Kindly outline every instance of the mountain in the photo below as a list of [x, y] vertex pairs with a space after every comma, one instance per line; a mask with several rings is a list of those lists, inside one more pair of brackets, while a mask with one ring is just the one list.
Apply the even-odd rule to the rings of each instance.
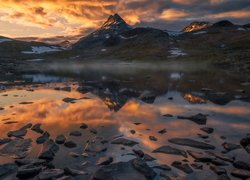
[[210, 27], [212, 24], [209, 22], [205, 22], [205, 21], [203, 22], [193, 22], [187, 26], [181, 31], [184, 32], [190, 32], [199, 30]]

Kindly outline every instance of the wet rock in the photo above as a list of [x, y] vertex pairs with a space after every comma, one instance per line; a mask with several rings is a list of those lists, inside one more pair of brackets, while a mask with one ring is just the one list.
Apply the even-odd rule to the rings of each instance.
[[60, 88], [60, 90], [70, 92], [71, 91], [71, 87], [67, 86], [68, 87], [64, 87]]
[[6, 144], [10, 142], [12, 140], [9, 138], [0, 138], [0, 146]]
[[157, 141], [158, 139], [157, 138], [153, 136], [149, 136], [149, 140], [153, 141]]
[[201, 134], [197, 134], [200, 138], [205, 139], [209, 138], [209, 136], [207, 135]]
[[118, 144], [132, 147], [138, 144], [139, 144], [139, 143], [132, 140], [127, 139], [123, 138], [118, 138], [113, 140], [112, 139], [111, 144]]
[[3, 176], [10, 174], [16, 171], [17, 170], [17, 166], [14, 164], [1, 164], [0, 167], [0, 178]]
[[50, 135], [48, 132], [44, 132], [46, 133], [43, 133], [43, 135], [37, 138], [36, 142], [38, 143], [36, 144], [42, 144], [49, 139]]
[[25, 158], [27, 156], [31, 146], [32, 142], [32, 140], [30, 139], [14, 139], [7, 144], [1, 149], [0, 150], [0, 155], [7, 155], [12, 157], [16, 159], [23, 158]]
[[64, 144], [66, 140], [66, 137], [63, 135], [58, 135], [55, 140], [57, 144]]
[[200, 125], [205, 125], [207, 121], [207, 115], [206, 115], [199, 113], [199, 114], [187, 117], [188, 116], [178, 116], [178, 119], [185, 119], [190, 120]]
[[106, 145], [102, 143], [102, 140], [104, 139], [100, 138], [97, 138], [93, 139], [94, 140], [88, 142], [85, 148], [86, 153], [87, 152], [94, 153], [100, 153], [106, 151], [107, 149]]
[[17, 172], [17, 175], [16, 176], [20, 178], [30, 178], [35, 176], [40, 173], [42, 169], [41, 167], [37, 167], [32, 165], [26, 165], [21, 167], [20, 167]]
[[157, 160], [155, 158], [147, 154], [144, 154], [143, 160], [147, 162], [148, 161], [152, 161]]
[[70, 156], [75, 158], [80, 157], [80, 154], [74, 152], [70, 152], [69, 154]]
[[232, 162], [230, 163], [234, 162], [234, 158], [228, 155], [222, 154], [223, 153], [214, 152], [206, 151], [206, 153], [217, 158], [222, 160], [225, 161]]
[[215, 146], [205, 143], [190, 139], [186, 138], [173, 138], [169, 140], [170, 143], [171, 141], [171, 143], [180, 145], [192, 147], [202, 149], [208, 150], [211, 149], [215, 149]]
[[165, 114], [162, 116], [167, 117], [173, 117], [173, 115], [171, 114]]
[[141, 123], [134, 123], [136, 125], [138, 125], [136, 126], [143, 124]]
[[242, 148], [241, 147], [241, 146], [236, 144], [230, 143], [225, 142], [225, 143], [222, 144], [222, 145], [227, 152], [233, 151], [234, 150]]
[[210, 134], [214, 132], [214, 129], [212, 128], [206, 127], [202, 127], [204, 128], [200, 128], [201, 130], [209, 134]]
[[167, 171], [171, 171], [171, 167], [167, 166], [169, 165], [164, 164], [162, 165], [158, 165], [153, 167], [153, 168], [162, 170]]
[[82, 123], [80, 127], [82, 129], [87, 129], [88, 127], [88, 125], [84, 123]]
[[18, 129], [20, 130], [13, 131], [9, 131], [7, 135], [9, 137], [15, 137], [20, 138], [26, 135], [27, 134], [27, 130], [25, 129]]
[[142, 160], [138, 158], [137, 158], [133, 160], [132, 159], [132, 164], [134, 168], [143, 174], [144, 174], [145, 177], [149, 179], [155, 179], [153, 178], [157, 175], [156, 174], [153, 170], [153, 169], [148, 166], [145, 161]]
[[0, 111], [3, 111], [5, 109], [1, 107], [0, 106]]
[[207, 170], [203, 170], [201, 171], [195, 171], [194, 173], [190, 174], [187, 175], [185, 179], [186, 180], [217, 180], [218, 178], [218, 176], [214, 173], [211, 171]]
[[235, 177], [242, 178], [240, 179], [245, 179], [250, 178], [250, 171], [245, 170], [241, 169], [235, 169], [231, 171], [231, 175]]
[[40, 180], [47, 180], [56, 179], [62, 177], [64, 174], [64, 170], [60, 169], [46, 169], [46, 170], [40, 173], [38, 177], [39, 179]]
[[39, 155], [39, 159], [41, 159], [52, 160], [59, 149], [59, 147], [54, 141], [50, 139], [51, 140], [47, 140], [43, 145], [43, 148], [41, 153]]
[[189, 155], [193, 157], [195, 159], [202, 162], [210, 162], [214, 159], [215, 159], [214, 157], [204, 152], [189, 151], [187, 151]]
[[97, 165], [108, 165], [112, 163], [113, 161], [113, 157], [102, 157], [97, 161]]
[[41, 124], [36, 124], [30, 129], [38, 133], [43, 134], [44, 132], [41, 128]]
[[144, 152], [141, 150], [137, 150], [133, 149], [133, 151], [138, 157], [143, 158], [144, 156]]
[[250, 164], [246, 162], [241, 161], [237, 161], [233, 163], [233, 165], [235, 168], [242, 169], [250, 171]]
[[199, 169], [199, 170], [203, 169], [203, 165], [198, 163], [192, 163], [191, 166], [195, 169]]
[[34, 102], [22, 102], [18, 104], [25, 105], [34, 104], [32, 103]]
[[65, 168], [64, 170], [65, 174], [73, 176], [88, 175], [88, 173], [84, 171], [79, 170], [70, 168]]
[[5, 125], [14, 124], [18, 123], [18, 121], [9, 121], [4, 123]]
[[183, 163], [178, 161], [174, 161], [172, 164], [172, 166], [186, 173], [186, 174], [190, 174], [194, 172], [193, 171], [191, 167], [187, 164], [183, 164]]
[[218, 176], [218, 180], [230, 180], [230, 177], [226, 174], [222, 174]]
[[227, 173], [226, 169], [220, 167], [214, 166], [210, 166], [210, 169], [214, 172], [219, 175], [226, 174], [227, 174]]
[[137, 132], [134, 130], [130, 130], [131, 135], [132, 134], [135, 134]]
[[160, 134], [164, 134], [167, 133], [167, 130], [165, 129], [163, 129], [157, 132]]
[[97, 134], [98, 133], [97, 130], [92, 128], [91, 130], [90, 128], [90, 132], [94, 134]]
[[248, 134], [245, 138], [241, 139], [240, 143], [249, 154], [250, 152], [250, 134]]
[[70, 136], [78, 136], [76, 137], [81, 136], [82, 136], [82, 133], [79, 131], [72, 131], [71, 133], [70, 131]]
[[167, 146], [162, 146], [153, 151], [153, 153], [163, 153], [168, 154], [181, 155], [185, 157], [187, 157], [187, 155], [185, 151], [177, 149], [178, 148], [174, 148], [170, 146], [165, 145]]
[[37, 166], [42, 165], [46, 163], [46, 160], [38, 159], [19, 159], [15, 160], [15, 163], [19, 166], [30, 165]]
[[63, 101], [67, 103], [71, 103], [75, 101], [76, 100], [78, 99], [72, 98], [67, 98], [69, 97], [65, 98], [61, 101]]
[[74, 148], [78, 145], [74, 142], [72, 141], [66, 141], [64, 144], [65, 147], [70, 148]]

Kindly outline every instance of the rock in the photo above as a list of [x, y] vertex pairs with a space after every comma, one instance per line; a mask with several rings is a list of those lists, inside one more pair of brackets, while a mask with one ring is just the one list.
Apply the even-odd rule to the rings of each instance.
[[245, 138], [241, 139], [240, 143], [249, 154], [250, 152], [250, 134], [248, 134]]
[[38, 177], [39, 179], [40, 180], [47, 180], [56, 179], [62, 177], [64, 174], [64, 170], [60, 169], [46, 169], [46, 170], [40, 173]]
[[97, 161], [97, 165], [108, 165], [112, 163], [113, 161], [113, 157], [102, 157]]
[[65, 147], [70, 148], [74, 148], [78, 145], [74, 142], [72, 141], [66, 141], [64, 144]]
[[157, 141], [158, 139], [157, 138], [153, 136], [149, 136], [149, 139], [152, 141]]
[[241, 161], [237, 161], [233, 163], [233, 165], [235, 168], [242, 169], [250, 171], [250, 164], [246, 162]]
[[212, 128], [206, 127], [202, 127], [204, 128], [200, 128], [201, 130], [209, 134], [210, 134], [214, 132], [214, 129]]
[[12, 140], [9, 138], [0, 138], [0, 146], [6, 144], [10, 142]]
[[167, 166], [169, 165], [164, 164], [162, 165], [158, 165], [153, 167], [153, 168], [162, 170], [167, 171], [171, 171], [171, 167]]
[[143, 160], [147, 162], [148, 161], [152, 161], [157, 160], [155, 158], [147, 154], [144, 154]]
[[134, 130], [130, 130], [131, 135], [132, 134], [135, 134], [137, 132]]
[[19, 159], [15, 160], [15, 163], [19, 166], [30, 165], [37, 166], [42, 165], [46, 163], [46, 160], [38, 159]]
[[182, 162], [176, 161], [175, 160], [172, 164], [172, 166], [186, 173], [186, 174], [190, 174], [194, 172], [193, 171], [191, 167], [187, 164], [182, 164]]
[[17, 174], [16, 176], [20, 178], [30, 178], [35, 176], [40, 173], [42, 169], [41, 167], [37, 167], [32, 165], [25, 165], [18, 169]]
[[205, 125], [207, 121], [207, 115], [204, 115], [200, 113], [192, 116], [187, 117], [185, 116], [179, 116], [176, 118], [181, 119], [187, 119], [192, 121], [200, 125]]
[[204, 152], [189, 151], [187, 151], [189, 155], [190, 155], [195, 159], [202, 162], [210, 162], [214, 159], [216, 158]]
[[1, 164], [0, 167], [0, 178], [3, 176], [10, 174], [16, 171], [17, 170], [17, 166], [14, 164]]
[[18, 104], [25, 105], [34, 104], [32, 103], [34, 102], [22, 102]]
[[43, 148], [41, 153], [39, 155], [39, 159], [41, 159], [52, 160], [54, 157], [56, 153], [59, 149], [59, 147], [54, 141], [50, 139], [51, 140], [47, 140], [43, 145]]
[[26, 135], [27, 134], [27, 130], [25, 129], [18, 129], [20, 130], [13, 131], [9, 131], [7, 135], [9, 137], [15, 137], [20, 138]]
[[91, 130], [90, 128], [90, 132], [94, 134], [97, 134], [98, 133], [97, 130], [92, 128]]
[[160, 134], [164, 134], [167, 133], [167, 130], [165, 129], [163, 129], [157, 132]]
[[43, 134], [44, 132], [41, 128], [41, 124], [36, 124], [30, 129], [38, 133]]
[[57, 144], [64, 144], [66, 140], [66, 137], [63, 135], [59, 135], [55, 138], [57, 139], [55, 140]]
[[201, 171], [195, 171], [194, 173], [190, 174], [187, 175], [185, 179], [186, 180], [217, 180], [218, 178], [218, 176], [214, 173], [211, 171], [207, 170], [203, 170]]
[[82, 129], [87, 129], [88, 127], [88, 125], [84, 123], [82, 123], [80, 127]]
[[65, 98], [61, 101], [63, 101], [67, 103], [71, 103], [75, 101], [76, 100], [78, 99], [72, 98], [67, 98], [69, 97]]
[[185, 157], [187, 157], [187, 155], [185, 151], [177, 149], [178, 148], [174, 148], [170, 146], [165, 145], [167, 146], [162, 146], [153, 151], [153, 153], [163, 153], [168, 154], [181, 155]]
[[80, 156], [80, 154], [74, 152], [70, 152], [69, 155], [72, 157], [76, 158]]
[[234, 158], [230, 156], [216, 152], [214, 152], [206, 151], [206, 153], [217, 158], [222, 160], [225, 161], [232, 162], [230, 163], [234, 162]]
[[70, 131], [70, 136], [82, 136], [82, 133], [79, 131], [72, 131], [71, 133]]
[[143, 124], [141, 123], [134, 123], [136, 126]]
[[60, 88], [60, 90], [70, 92], [71, 91], [71, 87], [67, 86], [68, 87], [64, 87]]
[[222, 174], [218, 176], [218, 180], [230, 180], [230, 177], [226, 174]]
[[132, 147], [138, 144], [139, 144], [139, 143], [132, 140], [127, 139], [123, 138], [118, 138], [113, 140], [112, 139], [111, 144], [118, 144]]
[[198, 134], [197, 134], [199, 137], [205, 139], [209, 138], [209, 136], [208, 135]]
[[153, 178], [157, 175], [156, 174], [153, 170], [153, 169], [148, 166], [145, 161], [142, 160], [138, 158], [137, 158], [133, 160], [132, 159], [132, 164], [134, 168], [143, 174], [144, 174], [144, 176], [148, 179], [155, 179]]
[[171, 114], [165, 114], [162, 116], [167, 117], [173, 117], [173, 115]]
[[138, 157], [143, 158], [144, 156], [144, 152], [141, 150], [137, 150], [133, 149], [133, 151]]
[[106, 151], [107, 149], [106, 145], [102, 143], [102, 139], [98, 138], [96, 138], [93, 140], [88, 142], [85, 148], [86, 153], [87, 152], [94, 153], [100, 153]]
[[169, 140], [170, 143], [171, 141], [171, 143], [180, 145], [192, 147], [202, 149], [208, 150], [211, 149], [215, 149], [215, 146], [205, 143], [190, 139], [186, 138], [173, 138]]
[[250, 178], [250, 171], [245, 170], [241, 169], [235, 169], [231, 171], [231, 175], [235, 177], [242, 178], [240, 179], [245, 179]]
[[240, 147], [242, 146], [238, 145], [232, 143], [228, 143], [226, 142], [222, 144], [222, 145], [227, 152], [233, 151], [234, 150], [242, 148]]
[[38, 145], [39, 144], [42, 144], [49, 139], [50, 135], [48, 132], [44, 132], [42, 136], [38, 137], [36, 141]]
[[25, 158], [28, 154], [29, 151], [32, 144], [32, 140], [30, 139], [14, 139], [7, 144], [1, 149], [0, 150], [0, 155], [7, 155], [12, 157], [16, 159], [23, 158]]
[[88, 175], [88, 173], [84, 171], [74, 169], [70, 168], [65, 168], [64, 170], [65, 174], [73, 176]]
[[226, 169], [220, 167], [214, 166], [210, 166], [210, 169], [214, 172], [219, 175], [226, 174], [227, 174], [227, 173]]
[[195, 169], [202, 170], [203, 169], [203, 165], [198, 163], [192, 163], [191, 166]]

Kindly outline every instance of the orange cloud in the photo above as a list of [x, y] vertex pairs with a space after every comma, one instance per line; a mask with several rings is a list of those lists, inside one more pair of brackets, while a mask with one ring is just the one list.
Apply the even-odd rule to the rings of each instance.
[[211, 18], [249, 18], [250, 16], [250, 11], [244, 10], [240, 11], [234, 11], [224, 12], [216, 14], [212, 14], [208, 16]]
[[183, 10], [171, 9], [166, 9], [168, 10], [164, 10], [160, 17], [162, 19], [172, 21], [172, 20], [176, 20], [182, 18], [187, 17], [189, 14]]

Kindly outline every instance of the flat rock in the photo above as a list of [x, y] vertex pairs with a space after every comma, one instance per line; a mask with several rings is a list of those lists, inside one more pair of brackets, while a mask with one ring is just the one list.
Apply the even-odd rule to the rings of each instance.
[[58, 135], [55, 140], [57, 144], [64, 144], [66, 140], [66, 137], [63, 135]]
[[240, 143], [249, 154], [250, 152], [250, 134], [248, 134], [245, 138], [241, 139]]
[[41, 159], [52, 160], [54, 157], [56, 153], [59, 149], [59, 146], [52, 140], [51, 139], [47, 140], [43, 145], [43, 148], [41, 153], [39, 155], [39, 159]]
[[205, 143], [190, 139], [186, 138], [173, 138], [169, 140], [170, 143], [171, 141], [171, 143], [180, 145], [192, 147], [202, 149], [208, 150], [211, 149], [215, 149], [215, 146]]
[[42, 165], [46, 163], [46, 160], [40, 159], [19, 159], [15, 160], [15, 163], [19, 166], [30, 165], [37, 166]]
[[214, 172], [219, 175], [226, 174], [227, 174], [227, 173], [226, 169], [220, 167], [214, 166], [210, 166], [210, 169]]
[[162, 146], [153, 151], [153, 153], [163, 153], [168, 154], [181, 155], [185, 157], [187, 157], [187, 155], [185, 151], [181, 150], [180, 150], [176, 148], [170, 147], [172, 146], [164, 145], [166, 146]]
[[132, 160], [132, 164], [135, 169], [143, 174], [144, 174], [144, 176], [148, 179], [155, 179], [153, 178], [157, 175], [156, 174], [153, 169], [148, 166], [145, 161], [144, 161], [139, 158], [135, 158], [137, 159]]
[[113, 157], [101, 157], [97, 162], [96, 164], [99, 165], [108, 165], [112, 163], [113, 161]]
[[85, 150], [86, 152], [95, 153], [100, 153], [106, 151], [107, 149], [106, 145], [102, 143], [102, 139], [98, 138], [95, 138], [95, 139], [87, 143], [86, 148], [85, 146]]
[[79, 131], [72, 131], [71, 133], [70, 131], [70, 136], [74, 136], [79, 137], [77, 136], [82, 136], [82, 133]]
[[241, 161], [237, 161], [233, 163], [233, 165], [235, 168], [242, 169], [250, 171], [250, 163], [245, 162]]
[[209, 127], [204, 127], [199, 129], [201, 129], [201, 130], [209, 134], [213, 133], [214, 131], [214, 129]]
[[25, 129], [18, 129], [20, 130], [13, 131], [9, 131], [7, 134], [8, 137], [15, 137], [19, 138], [25, 136], [27, 134], [27, 130]]
[[144, 154], [143, 160], [146, 161], [152, 161], [156, 160], [156, 159], [148, 154]]
[[174, 161], [172, 164], [172, 166], [186, 173], [186, 174], [190, 174], [194, 172], [193, 171], [191, 167], [187, 164], [185, 164], [179, 161]]
[[48, 132], [44, 132], [42, 136], [41, 136], [36, 139], [37, 144], [42, 144], [49, 139], [50, 135]]
[[1, 149], [0, 150], [0, 155], [5, 155], [10, 156], [16, 159], [23, 158], [25, 158], [28, 154], [29, 151], [32, 144], [32, 140], [30, 139], [14, 139], [7, 144]]
[[88, 125], [84, 123], [82, 123], [80, 127], [82, 129], [87, 129], [88, 127]]
[[25, 165], [27, 166], [22, 166], [22, 167], [18, 169], [17, 174], [16, 176], [20, 178], [30, 178], [35, 176], [41, 172], [42, 168], [40, 167], [38, 167], [30, 165]]
[[30, 129], [40, 134], [43, 134], [44, 132], [41, 128], [41, 124], [39, 123], [40, 124], [36, 124]]
[[0, 146], [6, 144], [10, 142], [12, 140], [9, 138], [0, 138]]
[[75, 101], [76, 100], [78, 99], [72, 98], [67, 98], [69, 97], [65, 98], [61, 101], [63, 101], [67, 103], [71, 103]]
[[149, 136], [149, 140], [153, 141], [157, 141], [158, 139], [157, 138], [153, 136]]
[[169, 165], [163, 164], [161, 165], [157, 165], [152, 168], [163, 170], [166, 171], [171, 171], [171, 167], [167, 166]]
[[56, 179], [62, 177], [64, 174], [64, 170], [60, 169], [48, 169], [44, 171], [39, 174], [38, 178], [41, 180], [47, 180]]
[[0, 167], [0, 178], [3, 176], [10, 174], [16, 171], [17, 169], [17, 165], [13, 164], [1, 164]]
[[202, 170], [203, 169], [203, 165], [199, 163], [192, 163], [191, 166], [195, 169]]
[[242, 148], [241, 147], [241, 146], [236, 144], [230, 143], [225, 142], [225, 143], [222, 144], [222, 145], [227, 152], [233, 151], [234, 150]]
[[211, 171], [209, 170], [203, 170], [201, 171], [195, 171], [194, 173], [190, 174], [187, 175], [185, 179], [186, 180], [216, 180], [218, 179], [218, 175], [217, 175]]
[[231, 171], [231, 174], [232, 176], [244, 179], [250, 178], [250, 171], [245, 170], [241, 169], [235, 169]]
[[215, 157], [208, 154], [204, 152], [189, 151], [187, 151], [189, 155], [190, 155], [195, 159], [202, 162], [211, 162], [214, 158], [215, 160]]
[[207, 121], [207, 115], [204, 115], [200, 113], [192, 116], [178, 116], [178, 119], [185, 119], [190, 120], [200, 125], [205, 125]]
[[137, 142], [132, 140], [131, 140], [123, 138], [118, 138], [113, 140], [112, 139], [111, 144], [118, 144], [132, 147], [140, 143]]
[[206, 151], [206, 153], [217, 158], [222, 160], [225, 161], [232, 162], [230, 163], [234, 162], [234, 158], [231, 156], [217, 152]]
[[160, 134], [164, 134], [167, 133], [167, 130], [165, 129], [163, 129], [157, 132]]
[[64, 170], [65, 174], [73, 176], [88, 175], [88, 173], [84, 171], [70, 168], [65, 168]]
[[77, 144], [73, 141], [66, 141], [64, 144], [65, 147], [69, 148], [73, 148], [77, 147]]

